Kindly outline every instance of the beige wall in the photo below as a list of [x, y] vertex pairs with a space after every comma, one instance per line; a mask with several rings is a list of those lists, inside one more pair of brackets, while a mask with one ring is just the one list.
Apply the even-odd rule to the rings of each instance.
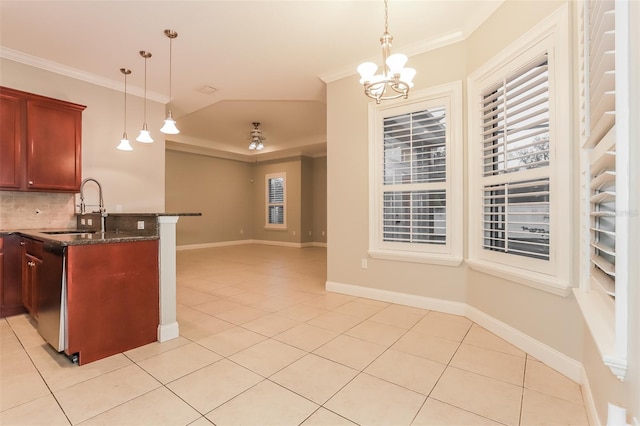
[[[369, 217], [368, 200], [369, 189], [368, 152], [368, 100], [363, 94], [356, 75], [327, 84], [328, 118], [327, 122], [328, 178], [327, 196], [328, 210], [328, 281], [337, 283], [462, 302], [475, 308], [571, 358], [583, 363], [587, 374], [586, 381], [594, 396], [594, 405], [601, 423], [606, 420], [607, 403], [617, 401], [628, 408], [630, 422], [633, 417], [640, 418], [640, 291], [637, 284], [640, 280], [637, 261], [632, 272], [629, 306], [630, 324], [629, 372], [624, 383], [619, 381], [603, 363], [573, 295], [562, 297], [470, 269], [464, 263], [458, 267], [450, 267], [399, 262], [367, 258]], [[466, 112], [466, 78], [471, 73], [558, 8], [567, 3], [569, 10], [569, 29], [576, 29], [576, 11], [574, 2], [552, 1], [507, 1], [466, 41], [409, 58], [409, 66], [416, 67], [415, 90], [462, 79], [465, 87], [464, 103]], [[635, 218], [632, 230], [634, 245], [630, 250], [631, 258], [640, 258], [640, 231], [638, 223], [639, 193], [636, 186], [630, 214]], [[640, 182], [640, 147], [635, 143], [632, 181]], [[630, 75], [640, 75], [638, 67], [638, 25], [633, 26], [634, 71]], [[574, 144], [573, 181], [574, 194], [578, 193], [579, 150]], [[465, 134], [465, 191], [464, 204], [468, 202], [467, 182], [468, 148]], [[640, 22], [640, 3], [632, 2], [634, 22]], [[573, 248], [579, 245], [577, 219], [571, 239]], [[578, 200], [576, 195], [570, 214], [578, 218]], [[467, 231], [468, 216], [465, 209], [465, 216], [465, 254], [468, 250]], [[578, 287], [576, 259], [573, 266], [573, 284]], [[575, 35], [572, 40], [573, 55], [578, 55]], [[368, 269], [361, 269], [361, 259], [368, 259]], [[636, 141], [639, 136], [637, 119], [634, 125]], [[577, 68], [573, 68], [573, 81], [577, 80]], [[577, 101], [574, 101], [574, 117], [577, 117]], [[640, 89], [636, 78], [634, 94]], [[576, 135], [569, 143], [578, 144]], [[637, 98], [635, 116], [639, 116]]]
[[[327, 148], [328, 258], [328, 281], [367, 287], [461, 302], [465, 300], [466, 271], [464, 267], [446, 267], [368, 258], [369, 214], [369, 195], [368, 109], [369, 99], [364, 96], [356, 75], [329, 84], [327, 88], [328, 113], [327, 136], [328, 144]], [[416, 90], [466, 78], [465, 43], [458, 43], [410, 59], [409, 65], [419, 70], [415, 80]], [[368, 269], [361, 269], [361, 259], [368, 259]]]
[[[250, 163], [176, 151], [166, 150], [166, 205], [168, 211], [181, 212], [201, 212], [202, 217], [182, 217], [177, 224], [177, 242], [179, 246], [206, 245], [244, 240], [255, 240], [297, 244], [321, 242], [322, 231], [315, 232], [315, 228], [326, 230], [326, 160], [299, 157], [255, 163]], [[267, 174], [286, 172], [286, 187], [287, 197], [286, 212], [287, 230], [265, 230], [266, 214], [265, 178]]]
[[327, 227], [327, 156], [319, 157], [313, 159], [313, 226], [312, 230], [314, 242], [326, 243], [327, 239], [327, 235], [326, 231]]
[[[299, 243], [301, 239], [301, 186], [302, 182], [301, 159], [297, 158], [285, 160], [277, 160], [255, 164], [253, 170], [253, 194], [255, 202], [254, 229], [254, 238], [258, 240], [292, 243]], [[286, 229], [280, 230], [265, 229], [266, 219], [266, 193], [265, 189], [266, 174], [286, 172], [286, 208], [285, 213]]]
[[[119, 205], [123, 212], [164, 212], [164, 139], [158, 129], [161, 127], [164, 113], [164, 105], [149, 100], [147, 106], [147, 122], [155, 140], [154, 144], [141, 144], [134, 141], [143, 123], [143, 99], [132, 95], [127, 98], [127, 132], [135, 151], [129, 152], [117, 151], [116, 147], [122, 137], [124, 97], [122, 92], [110, 89], [5, 59], [0, 59], [0, 85], [88, 106], [83, 113], [82, 178], [92, 177], [98, 180], [103, 187], [106, 210], [114, 213]], [[97, 204], [97, 189], [94, 185], [86, 187], [86, 204]], [[121, 75], [115, 66], [113, 79], [119, 79]]]
[[252, 164], [181, 152], [166, 150], [166, 205], [168, 211], [179, 212], [202, 212], [202, 217], [180, 217], [177, 226], [177, 245], [185, 245], [204, 244], [214, 242], [243, 240], [253, 238], [254, 201], [251, 196], [253, 175]]

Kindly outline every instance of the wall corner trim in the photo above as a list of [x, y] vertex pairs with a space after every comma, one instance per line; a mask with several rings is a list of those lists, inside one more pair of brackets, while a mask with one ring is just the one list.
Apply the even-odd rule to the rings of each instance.
[[[555, 370], [581, 385], [585, 383], [586, 375], [582, 364], [568, 356], [501, 321], [466, 303], [433, 298], [366, 287], [329, 281], [326, 281], [326, 290], [339, 293], [410, 306], [456, 315], [464, 316], [534, 357]], [[590, 394], [584, 397], [586, 409], [592, 409], [586, 402], [591, 398]], [[585, 393], [590, 392], [589, 388], [582, 386]]]

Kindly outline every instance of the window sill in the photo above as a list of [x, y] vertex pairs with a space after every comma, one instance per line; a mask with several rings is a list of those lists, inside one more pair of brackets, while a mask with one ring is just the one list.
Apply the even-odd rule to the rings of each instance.
[[500, 265], [495, 263], [478, 260], [468, 260], [466, 261], [472, 269], [495, 276], [513, 281], [517, 283], [560, 296], [565, 297], [569, 295], [571, 291], [571, 287], [565, 283], [553, 277], [538, 273]]
[[377, 259], [408, 262], [431, 264], [449, 266], [458, 266], [462, 263], [462, 258], [446, 254], [429, 253], [425, 253], [402, 251], [380, 250], [369, 250], [368, 253], [370, 257]]
[[615, 355], [615, 313], [613, 307], [607, 304], [597, 292], [591, 292], [580, 289], [574, 289], [573, 291], [585, 321], [603, 360], [604, 364], [608, 366], [614, 375], [623, 380], [626, 374], [627, 366], [627, 359]]

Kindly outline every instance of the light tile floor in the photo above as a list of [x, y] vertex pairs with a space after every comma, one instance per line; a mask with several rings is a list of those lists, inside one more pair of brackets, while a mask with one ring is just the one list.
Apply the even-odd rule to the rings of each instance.
[[155, 343], [79, 367], [55, 352], [41, 339], [26, 315], [1, 320], [0, 424], [5, 425], [197, 425], [409, 425], [588, 425], [580, 386], [464, 317], [326, 292], [326, 250], [322, 248], [290, 248], [256, 245], [247, 245], [178, 252], [178, 315], [181, 337], [165, 343]]

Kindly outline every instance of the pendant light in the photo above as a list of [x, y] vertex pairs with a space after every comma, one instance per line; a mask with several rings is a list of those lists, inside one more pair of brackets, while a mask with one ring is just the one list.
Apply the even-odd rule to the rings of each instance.
[[[173, 40], [178, 36], [178, 33], [167, 28], [164, 32], [165, 36], [169, 38], [170, 42], [170, 49], [169, 72], [169, 103], [171, 103], [172, 65], [172, 44]], [[167, 118], [165, 119], [163, 127], [159, 130], [163, 133], [168, 134], [178, 134], [179, 132], [176, 126], [175, 120], [173, 119], [171, 110], [169, 107]]]
[[149, 52], [143, 51], [139, 51], [140, 56], [144, 58], [145, 67], [144, 68], [144, 119], [143, 126], [140, 133], [136, 139], [136, 141], [144, 143], [153, 143], [153, 140], [148, 129], [147, 124], [146, 117], [147, 95], [147, 59], [153, 55]]
[[120, 143], [117, 147], [118, 150], [127, 151], [132, 151], [133, 149], [131, 146], [127, 137], [126, 128], [126, 115], [127, 93], [127, 76], [132, 73], [130, 69], [121, 68], [120, 71], [124, 76], [124, 127], [123, 136]]

